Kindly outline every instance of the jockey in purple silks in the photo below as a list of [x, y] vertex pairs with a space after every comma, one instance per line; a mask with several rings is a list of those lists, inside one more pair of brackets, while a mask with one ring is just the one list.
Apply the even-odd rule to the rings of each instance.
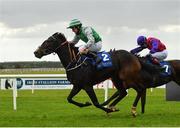
[[159, 39], [152, 37], [147, 38], [144, 36], [139, 36], [137, 39], [137, 44], [140, 46], [130, 51], [132, 54], [136, 54], [143, 50], [144, 49], [148, 48], [150, 51], [148, 55], [146, 56], [150, 58], [151, 58], [152, 63], [159, 65], [160, 65], [159, 62], [160, 61], [162, 61], [167, 58], [168, 53], [167, 52], [166, 47]]

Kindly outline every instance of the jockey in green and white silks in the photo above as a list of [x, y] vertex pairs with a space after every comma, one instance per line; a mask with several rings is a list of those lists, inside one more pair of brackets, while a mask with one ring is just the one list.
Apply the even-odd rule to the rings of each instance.
[[77, 19], [73, 19], [73, 21], [72, 19], [68, 27], [69, 29], [70, 27], [75, 34], [74, 39], [71, 41], [69, 42], [72, 43], [76, 44], [80, 41], [78, 40], [83, 40], [81, 41], [85, 42], [85, 45], [79, 47], [79, 52], [82, 53], [87, 53], [88, 51], [97, 52], [101, 50], [102, 46], [102, 40], [98, 33], [91, 27], [83, 27], [81, 21]]

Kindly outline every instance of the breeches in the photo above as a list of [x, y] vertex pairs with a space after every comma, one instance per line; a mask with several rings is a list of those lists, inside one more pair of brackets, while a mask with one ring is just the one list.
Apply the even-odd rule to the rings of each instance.
[[[102, 42], [100, 41], [96, 43], [90, 46], [92, 47], [89, 47], [89, 51], [95, 52], [99, 52], [101, 50], [102, 46]], [[84, 45], [78, 48], [81, 49], [83, 46], [84, 48]]]
[[167, 58], [168, 53], [167, 50], [162, 50], [164, 51], [158, 52], [151, 54], [153, 58], [154, 57], [156, 58], [160, 61], [161, 61]]

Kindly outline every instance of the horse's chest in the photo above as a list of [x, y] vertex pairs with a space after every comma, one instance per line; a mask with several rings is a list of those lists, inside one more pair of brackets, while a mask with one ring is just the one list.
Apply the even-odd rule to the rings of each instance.
[[80, 71], [80, 69], [73, 72], [68, 72], [67, 75], [68, 80], [73, 84], [78, 85], [76, 84], [80, 85], [93, 83], [92, 82], [92, 71], [91, 70], [87, 68], [88, 69], [84, 68], [86, 69], [81, 69]]

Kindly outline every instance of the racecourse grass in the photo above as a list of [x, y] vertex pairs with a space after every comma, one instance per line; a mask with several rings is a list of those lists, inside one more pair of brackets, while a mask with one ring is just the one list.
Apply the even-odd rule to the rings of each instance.
[[[107, 116], [105, 112], [92, 106], [84, 108], [80, 108], [68, 103], [66, 99], [70, 91], [71, 90], [36, 90], [33, 95], [30, 90], [18, 90], [17, 109], [18, 110], [14, 111], [12, 106], [12, 90], [0, 90], [0, 127], [9, 127], [14, 126], [18, 127], [25, 126], [33, 127], [37, 126], [42, 127], [52, 127], [50, 126], [59, 127], [57, 126], [66, 127], [114, 127], [120, 127], [121, 126], [126, 127], [152, 126], [156, 127], [161, 126], [167, 127], [172, 126], [180, 126], [180, 102], [166, 101], [165, 98], [165, 89], [154, 89], [152, 93], [148, 89], [147, 96], [146, 110], [145, 114], [141, 114], [140, 111], [141, 108], [139, 103], [137, 110], [138, 114], [136, 118], [132, 117], [130, 111], [135, 95], [135, 91], [130, 89], [129, 91], [129, 95], [122, 100], [117, 106], [120, 110], [119, 112], [112, 113]], [[83, 102], [90, 101], [87, 95], [83, 90], [74, 99]], [[104, 96], [104, 91], [99, 89], [95, 91], [100, 102], [103, 102]], [[110, 95], [116, 90], [113, 89], [109, 91]]]

